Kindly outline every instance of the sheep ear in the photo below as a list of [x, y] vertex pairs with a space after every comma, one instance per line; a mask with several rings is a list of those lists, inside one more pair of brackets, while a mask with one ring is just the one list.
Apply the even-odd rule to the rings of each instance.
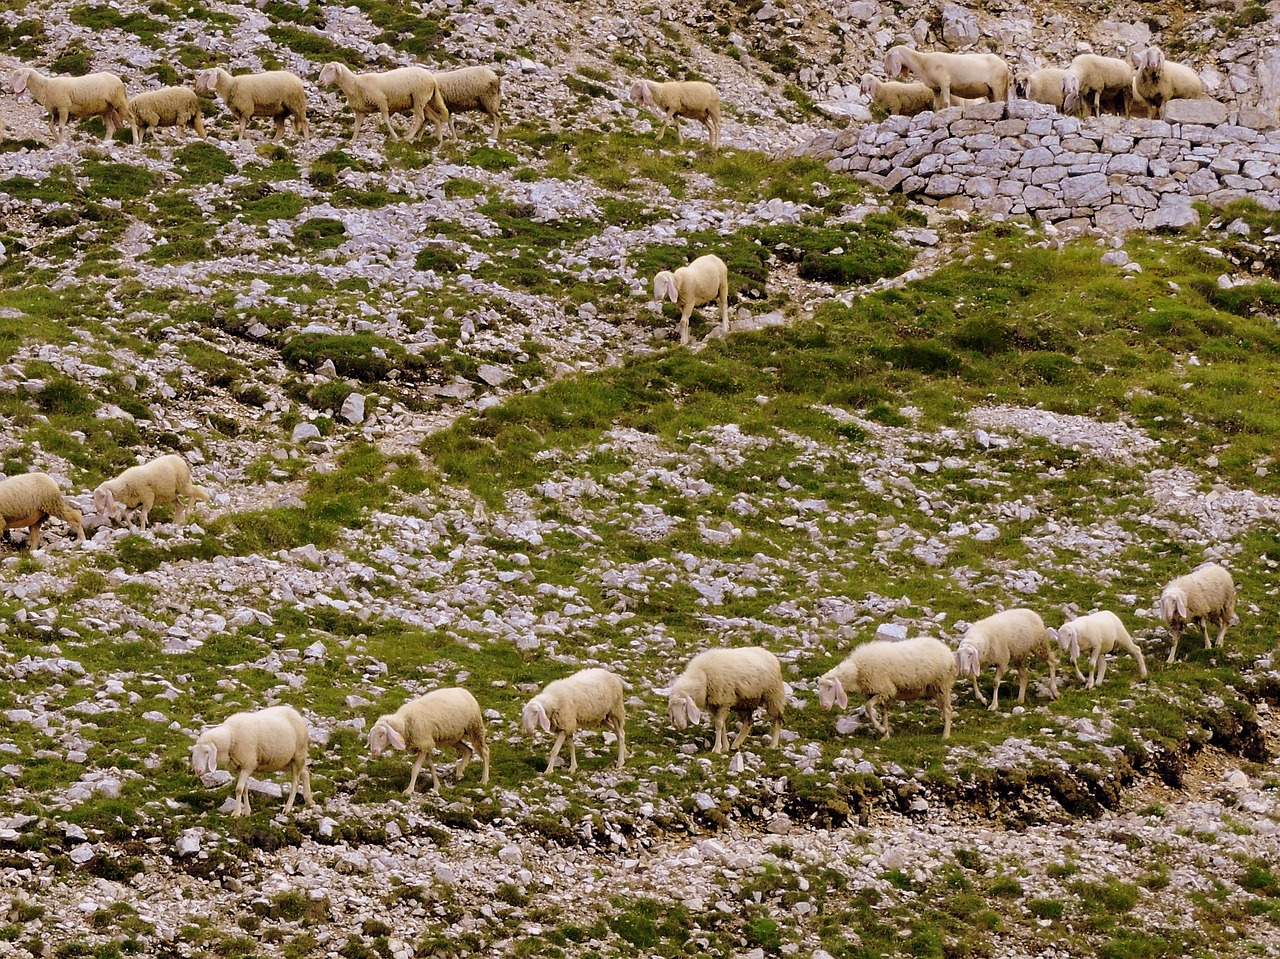
[[685, 704], [686, 712], [691, 724], [696, 724], [700, 723], [702, 717], [701, 712], [696, 706], [690, 697], [686, 697]]
[[398, 750], [404, 750], [406, 747], [406, 739], [393, 727], [388, 724], [385, 728], [390, 742], [393, 747]]
[[848, 705], [848, 698], [841, 682], [837, 679], [833, 679], [835, 699], [836, 704], [842, 709], [846, 709]]
[[1173, 597], [1175, 609], [1178, 615], [1184, 619], [1187, 619], [1187, 605], [1185, 596], [1176, 594]]
[[1069, 655], [1074, 660], [1078, 658], [1080, 654], [1078, 639], [1078, 635], [1076, 631], [1072, 629], [1069, 642]]
[[551, 730], [551, 724], [548, 716], [544, 708], [540, 704], [537, 711], [538, 713], [538, 722], [543, 731], [549, 733]]
[[678, 302], [679, 293], [674, 274], [667, 279], [667, 293], [669, 300], [673, 303]]

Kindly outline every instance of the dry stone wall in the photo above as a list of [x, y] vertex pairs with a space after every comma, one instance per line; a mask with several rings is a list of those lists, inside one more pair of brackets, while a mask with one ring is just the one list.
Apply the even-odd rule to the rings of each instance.
[[1193, 226], [1200, 220], [1193, 203], [1204, 200], [1216, 207], [1245, 196], [1269, 208], [1280, 209], [1280, 131], [1246, 127], [1241, 120], [1265, 127], [1275, 124], [1236, 113], [1229, 124], [1225, 107], [1212, 101], [1170, 101], [1164, 121], [1108, 116], [1081, 119], [1062, 115], [1045, 105], [1024, 101], [977, 104], [853, 127], [817, 137], [804, 152], [828, 160], [828, 166], [924, 203], [1000, 216], [1027, 214], [1067, 229], [1098, 228], [1108, 232]]

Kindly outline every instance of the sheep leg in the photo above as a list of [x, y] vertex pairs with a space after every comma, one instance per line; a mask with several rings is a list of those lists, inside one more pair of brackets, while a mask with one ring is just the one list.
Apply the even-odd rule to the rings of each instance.
[[389, 109], [384, 108], [381, 112], [381, 114], [386, 133], [392, 140], [399, 140], [400, 138], [393, 125], [390, 119]]
[[714, 714], [715, 742], [713, 748], [713, 753], [719, 753], [724, 752], [727, 747], [727, 735], [725, 730], [728, 708], [727, 706], [717, 706]]
[[687, 345], [690, 341], [690, 332], [689, 328], [690, 322], [690, 318], [693, 308], [692, 301], [683, 307], [680, 323], [680, 341], [681, 345]]
[[876, 694], [869, 698], [864, 707], [865, 714], [874, 729], [881, 733], [883, 738], [888, 738], [887, 711], [886, 706], [886, 717], [883, 723], [874, 708], [877, 701], [881, 699], [880, 695]]
[[[1077, 680], [1088, 683], [1087, 682], [1086, 678], [1081, 672], [1078, 665], [1078, 658], [1072, 658], [1071, 663]], [[1087, 684], [1085, 688], [1090, 688]]]
[[299, 787], [301, 773], [301, 769], [295, 764], [291, 769], [291, 783], [288, 798], [284, 808], [284, 813], [289, 814], [293, 807]]
[[482, 761], [482, 777], [481, 781], [482, 785], [487, 785], [489, 781], [489, 748], [482, 738], [478, 741], [478, 748]]
[[721, 335], [727, 337], [729, 330], [729, 321], [727, 309], [728, 288], [727, 283], [721, 285], [719, 292], [719, 302], [721, 317]]
[[251, 811], [248, 794], [248, 781], [250, 777], [250, 771], [246, 768], [242, 767], [239, 771], [235, 792], [235, 805], [232, 812], [233, 817], [249, 815]]
[[1211, 650], [1213, 646], [1209, 628], [1211, 622], [1210, 618], [1207, 616], [1200, 620], [1200, 624], [1204, 637], [1206, 650]]
[[197, 112], [194, 116], [193, 121], [193, 126], [196, 133], [203, 139], [206, 135], [201, 113]]
[[747, 736], [750, 730], [752, 715], [751, 710], [744, 713], [739, 713], [741, 720], [740, 728], [730, 747], [735, 750], [741, 747]]
[[615, 719], [612, 724], [612, 727], [618, 742], [618, 751], [617, 768], [622, 769], [626, 758], [626, 746], [625, 723], [621, 720]]
[[1220, 648], [1222, 648], [1224, 644], [1225, 633], [1228, 627], [1230, 616], [1224, 616], [1219, 623], [1219, 630], [1216, 645]]
[[460, 741], [454, 746], [459, 756], [459, 760], [455, 770], [454, 778], [455, 782], [460, 781], [464, 775], [467, 767], [473, 754], [473, 750], [471, 746], [464, 742]]
[[947, 108], [951, 104], [950, 91], [950, 84], [949, 80], [944, 80], [941, 84], [939, 91], [935, 92], [934, 97], [934, 110], [940, 110]]
[[415, 107], [413, 114], [413, 119], [404, 137], [407, 142], [413, 142], [417, 137], [425, 124], [425, 113], [419, 108]]
[[1171, 647], [1166, 662], [1171, 665], [1175, 660], [1177, 648], [1180, 636], [1180, 628], [1171, 627], [1172, 636], [1173, 636]]
[[276, 132], [272, 142], [277, 143], [284, 139], [285, 133], [285, 116], [277, 116], [274, 120]]
[[[990, 711], [997, 711], [998, 707], [998, 692], [1006, 667], [998, 666], [996, 668], [992, 697], [988, 709]], [[976, 679], [975, 681], [975, 689], [976, 687]]]
[[561, 730], [558, 735], [556, 740], [549, 755], [548, 763], [543, 775], [551, 773], [554, 768], [557, 757], [564, 743], [566, 736], [565, 731]]
[[414, 793], [416, 782], [422, 766], [426, 758], [426, 751], [418, 751], [411, 773], [411, 777], [404, 795], [410, 796]]
[[57, 112], [58, 120], [58, 141], [61, 145], [66, 142], [66, 136], [69, 117], [69, 110], [65, 108], [59, 108]]
[[942, 690], [939, 694], [939, 706], [942, 712], [944, 719], [943, 739], [950, 738], [952, 718], [952, 706], [950, 690]]
[[1029, 676], [1029, 670], [1026, 664], [1024, 663], [1018, 667], [1019, 685], [1019, 693], [1016, 701], [1021, 704], [1025, 702], [1025, 694]]
[[313, 805], [313, 799], [309, 771], [308, 767], [304, 761], [301, 771], [301, 779], [305, 805]]
[[975, 696], [980, 702], [984, 706], [988, 704], [988, 700], [983, 694], [980, 689], [979, 682], [979, 677], [975, 675], [971, 678], [972, 686]]
[[782, 727], [782, 718], [780, 715], [774, 718], [771, 740], [771, 748], [777, 748], [779, 744]]
[[432, 779], [433, 787], [433, 792], [437, 794], [440, 792], [440, 785], [436, 765], [434, 761], [434, 749], [427, 754], [427, 763]]
[[576, 737], [570, 734], [567, 738], [570, 751], [570, 765], [568, 771], [571, 774], [577, 771], [578, 767], [576, 756]]
[[28, 530], [28, 550], [35, 550], [40, 548], [42, 537], [42, 526], [46, 516], [42, 516], [31, 524]]
[[354, 143], [357, 138], [364, 119], [364, 115], [362, 112], [356, 111], [350, 143]]
[[242, 142], [246, 139], [247, 126], [249, 118], [248, 114], [242, 114], [239, 119], [239, 141]]
[[1093, 688], [1102, 684], [1107, 667], [1107, 661], [1106, 656], [1099, 651], [1096, 656], [1091, 675], [1091, 681], [1088, 688]]
[[1056, 659], [1051, 648], [1047, 659], [1049, 670], [1049, 677], [1048, 681], [1050, 698], [1055, 700], [1059, 697], [1059, 693], [1056, 682]]

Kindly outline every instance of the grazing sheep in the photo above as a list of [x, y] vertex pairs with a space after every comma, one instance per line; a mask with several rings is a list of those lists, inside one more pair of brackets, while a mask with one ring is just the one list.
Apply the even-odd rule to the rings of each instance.
[[684, 143], [678, 119], [683, 117], [701, 122], [708, 130], [709, 144], [712, 149], [720, 149], [721, 120], [720, 97], [715, 87], [709, 83], [698, 81], [657, 82], [648, 80], [639, 80], [632, 85], [629, 96], [632, 101], [657, 109], [664, 118], [656, 140], [662, 139], [669, 124], [674, 123], [679, 143]]
[[56, 131], [59, 144], [65, 143], [68, 120], [96, 116], [103, 117], [106, 140], [111, 140], [117, 128], [125, 124], [128, 113], [128, 100], [123, 83], [119, 77], [109, 72], [101, 72], [78, 77], [47, 77], [30, 68], [16, 70], [12, 77], [13, 92], [17, 95], [29, 90], [36, 102], [48, 109], [51, 135]]
[[1144, 681], [1148, 675], [1143, 655], [1117, 615], [1109, 611], [1099, 611], [1066, 623], [1057, 630], [1057, 640], [1060, 646], [1069, 655], [1076, 677], [1081, 680], [1085, 680], [1078, 667], [1078, 659], [1082, 652], [1088, 656], [1090, 665], [1085, 689], [1091, 689], [1102, 683], [1106, 668], [1106, 656], [1117, 646], [1129, 653], [1137, 663], [1141, 677]]
[[308, 767], [308, 728], [304, 718], [290, 706], [276, 706], [257, 711], [234, 714], [221, 724], [202, 733], [192, 748], [191, 765], [196, 775], [203, 776], [225, 763], [236, 778], [234, 816], [248, 815], [251, 811], [248, 795], [248, 781], [252, 773], [270, 773], [286, 770], [291, 773], [291, 787], [284, 811], [287, 815], [292, 809], [301, 782], [305, 804], [313, 804]]
[[233, 76], [224, 69], [216, 67], [199, 72], [195, 85], [196, 93], [216, 92], [239, 123], [239, 141], [245, 140], [248, 120], [256, 116], [272, 117], [277, 131], [272, 142], [278, 142], [283, 138], [286, 118], [292, 117], [296, 132], [309, 142], [310, 134], [306, 114], [306, 91], [300, 78], [288, 71], [276, 71], [259, 74]]
[[545, 772], [551, 773], [559, 752], [567, 737], [570, 750], [569, 774], [578, 770], [574, 735], [579, 728], [602, 727], [612, 731], [617, 738], [618, 750], [617, 768], [622, 769], [626, 757], [625, 740], [625, 691], [622, 680], [604, 668], [590, 668], [550, 683], [526, 704], [522, 712], [522, 725], [526, 734], [533, 734], [539, 725], [546, 732], [557, 732], [557, 737], [551, 750]]
[[193, 90], [183, 87], [165, 87], [160, 89], [136, 95], [128, 101], [128, 118], [132, 131], [134, 144], [139, 145], [143, 143], [147, 130], [158, 127], [176, 126], [182, 128], [191, 125], [202, 139], [206, 136], [198, 97]]
[[442, 142], [444, 125], [450, 117], [433, 76], [429, 71], [418, 67], [401, 68], [381, 73], [354, 73], [341, 63], [329, 62], [321, 71], [318, 82], [323, 87], [336, 83], [344, 93], [355, 115], [351, 142], [355, 142], [366, 115], [374, 114], [381, 116], [386, 132], [394, 139], [400, 138], [390, 120], [390, 113], [411, 113], [415, 118], [405, 137], [412, 142], [424, 125], [426, 116], [430, 115], [436, 126], [437, 145]]
[[[951, 650], [939, 640], [928, 636], [901, 641], [873, 641], [858, 647], [841, 663], [821, 676], [818, 681], [818, 698], [823, 710], [830, 710], [834, 704], [843, 709], [848, 705], [847, 692], [852, 690], [869, 697], [865, 705], [866, 714], [873, 727], [882, 733], [885, 739], [890, 737], [889, 700], [910, 701], [927, 697], [936, 697], [944, 718], [943, 739], [950, 737], [952, 713], [951, 694], [956, 674], [956, 664]], [[874, 705], [879, 701], [884, 705], [883, 725], [874, 711]]]
[[426, 760], [432, 778], [433, 790], [438, 793], [440, 787], [433, 754], [437, 747], [452, 746], [460, 756], [454, 780], [460, 780], [472, 756], [478, 754], [482, 760], [482, 786], [489, 782], [489, 748], [486, 742], [484, 720], [479, 706], [473, 695], [465, 689], [456, 687], [436, 690], [404, 704], [393, 714], [380, 716], [370, 731], [368, 739], [371, 755], [376, 757], [389, 745], [396, 749], [413, 749], [417, 755], [405, 795], [413, 795], [420, 770]]
[[942, 109], [950, 103], [953, 96], [965, 98], [986, 98], [994, 102], [1007, 100], [1011, 84], [1011, 71], [1004, 59], [994, 54], [956, 54], [920, 52], [901, 45], [891, 48], [886, 54], [885, 69], [890, 78], [898, 78], [910, 71], [933, 91], [935, 109]]
[[1226, 630], [1234, 614], [1236, 597], [1235, 585], [1230, 573], [1219, 565], [1210, 563], [1200, 567], [1191, 573], [1174, 579], [1162, 591], [1159, 604], [1162, 617], [1172, 632], [1173, 639], [1167, 662], [1173, 664], [1182, 628], [1198, 620], [1204, 633], [1206, 650], [1212, 648], [1209, 630], [1210, 622], [1218, 626], [1217, 646], [1222, 647]]
[[1024, 702], [1028, 676], [1028, 662], [1035, 657], [1048, 662], [1050, 698], [1056, 699], [1058, 695], [1056, 684], [1056, 655], [1041, 617], [1032, 610], [1019, 608], [995, 614], [971, 624], [961, 641], [955, 654], [959, 676], [971, 678], [975, 696], [984, 704], [988, 704], [979, 687], [978, 678], [983, 670], [993, 664], [996, 668], [993, 693], [988, 709], [995, 712], [998, 708], [998, 691], [1004, 674], [1010, 666], [1016, 666], [1019, 676], [1019, 691], [1017, 702]]
[[872, 106], [879, 108], [889, 115], [913, 116], [933, 109], [934, 91], [924, 83], [904, 83], [892, 81], [881, 81], [870, 74], [864, 74], [860, 88], [862, 93], [870, 98]]
[[192, 484], [189, 465], [183, 457], [177, 454], [168, 454], [142, 465], [127, 468], [117, 477], [98, 485], [93, 494], [94, 511], [113, 521], [126, 510], [140, 509], [141, 529], [146, 530], [150, 509], [157, 504], [174, 504], [174, 523], [183, 525], [196, 500], [209, 500], [210, 496], [206, 491]]
[[1029, 74], [1020, 73], [1015, 80], [1015, 91], [1018, 96], [1024, 99], [1053, 106], [1061, 112], [1063, 105], [1063, 79], [1066, 73], [1064, 69], [1050, 68], [1043, 68]]
[[[700, 720], [702, 711], [711, 711], [716, 733], [713, 753], [722, 753], [726, 748], [739, 749], [748, 734], [754, 710], [762, 705], [773, 722], [771, 747], [778, 747], [786, 696], [779, 661], [771, 652], [758, 647], [711, 650], [695, 656], [674, 683], [669, 694], [669, 718], [679, 731]], [[727, 715], [731, 709], [741, 718], [741, 728], [730, 747], [725, 726]]]
[[1102, 101], [1104, 97], [1119, 97], [1119, 114], [1127, 115], [1133, 88], [1133, 71], [1129, 64], [1121, 59], [1090, 54], [1081, 54], [1074, 58], [1063, 76], [1063, 113], [1074, 114], [1083, 108], [1088, 110], [1092, 99], [1092, 115], [1099, 116], [1102, 111]]
[[32, 550], [40, 548], [42, 526], [50, 516], [67, 523], [77, 535], [78, 543], [85, 540], [81, 513], [65, 501], [55, 480], [45, 473], [27, 473], [0, 480], [0, 532], [17, 528], [29, 528], [28, 545]]
[[728, 270], [726, 264], [717, 256], [710, 254], [698, 258], [688, 265], [672, 271], [661, 271], [654, 278], [654, 300], [661, 301], [667, 299], [681, 306], [680, 333], [680, 344], [685, 345], [690, 341], [689, 320], [695, 307], [713, 300], [718, 300], [721, 317], [721, 334], [727, 335], [729, 327], [727, 306], [728, 298]]
[[1166, 60], [1162, 51], [1154, 47], [1142, 51], [1137, 60], [1137, 68], [1132, 81], [1133, 95], [1146, 101], [1149, 119], [1156, 119], [1164, 103], [1175, 98], [1195, 99], [1203, 98], [1205, 93], [1203, 82], [1193, 70], [1181, 64]]
[[454, 114], [466, 112], [483, 112], [493, 121], [493, 140], [499, 141], [501, 113], [501, 77], [488, 67], [476, 66], [436, 73], [434, 77], [448, 112], [448, 127], [451, 138], [457, 138], [454, 120]]

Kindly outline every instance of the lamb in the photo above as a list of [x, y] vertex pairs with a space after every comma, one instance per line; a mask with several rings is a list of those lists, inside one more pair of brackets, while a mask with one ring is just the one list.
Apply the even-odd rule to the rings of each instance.
[[1077, 113], [1083, 106], [1086, 110], [1092, 97], [1092, 115], [1101, 115], [1103, 96], [1119, 96], [1119, 113], [1127, 115], [1133, 87], [1133, 71], [1129, 64], [1121, 59], [1090, 54], [1081, 54], [1074, 58], [1063, 76], [1063, 112], [1069, 114]]
[[177, 454], [168, 454], [145, 464], [127, 468], [117, 477], [98, 485], [93, 494], [94, 511], [112, 521], [126, 510], [140, 509], [142, 531], [146, 530], [150, 511], [153, 505], [174, 503], [174, 520], [177, 525], [183, 525], [196, 500], [210, 500], [209, 493], [192, 483], [189, 465], [183, 457]]
[[371, 729], [368, 739], [371, 755], [376, 758], [388, 745], [398, 750], [413, 749], [417, 755], [405, 795], [413, 795], [419, 773], [425, 760], [431, 774], [434, 791], [438, 793], [440, 786], [433, 755], [437, 747], [452, 746], [460, 756], [454, 779], [460, 781], [472, 756], [478, 754], [483, 762], [481, 784], [486, 785], [489, 780], [489, 748], [486, 742], [484, 720], [479, 706], [473, 695], [465, 689], [454, 687], [435, 690], [405, 704], [393, 714], [380, 716]]
[[443, 140], [442, 129], [450, 117], [435, 79], [429, 71], [418, 67], [406, 67], [385, 72], [355, 74], [342, 63], [330, 62], [321, 71], [318, 82], [323, 87], [336, 83], [346, 96], [355, 116], [351, 142], [355, 142], [365, 117], [370, 114], [380, 114], [386, 131], [394, 139], [400, 139], [390, 121], [390, 113], [413, 113], [414, 119], [405, 137], [412, 142], [424, 125], [426, 116], [430, 115], [436, 126], [437, 144]]
[[625, 737], [625, 691], [622, 680], [604, 668], [591, 668], [582, 670], [566, 678], [551, 682], [526, 704], [522, 712], [522, 725], [526, 734], [533, 734], [539, 725], [546, 732], [557, 732], [557, 737], [550, 753], [545, 773], [551, 773], [559, 752], [567, 736], [570, 749], [569, 774], [578, 770], [574, 735], [580, 727], [602, 727], [614, 732], [618, 745], [617, 769], [622, 769], [626, 758]]
[[85, 540], [81, 512], [67, 503], [54, 479], [45, 473], [27, 473], [0, 480], [0, 532], [17, 528], [29, 528], [28, 545], [31, 550], [40, 548], [43, 523], [51, 516], [64, 521], [76, 532], [78, 543]]
[[879, 108], [889, 115], [915, 116], [919, 113], [933, 109], [934, 97], [933, 89], [923, 83], [904, 83], [892, 81], [881, 81], [870, 74], [864, 74], [860, 88], [862, 93], [870, 98], [872, 106]]
[[1056, 655], [1041, 617], [1032, 610], [1017, 608], [998, 613], [971, 624], [961, 641], [955, 654], [959, 676], [971, 677], [975, 696], [984, 704], [988, 703], [979, 688], [978, 677], [986, 667], [994, 665], [996, 670], [992, 696], [988, 709], [995, 712], [998, 708], [998, 691], [1004, 674], [1011, 665], [1017, 668], [1020, 682], [1017, 702], [1024, 702], [1028, 676], [1028, 662], [1036, 657], [1048, 662], [1050, 699], [1059, 697], [1056, 685]]
[[1104, 610], [1067, 622], [1057, 630], [1057, 640], [1060, 647], [1069, 654], [1077, 679], [1085, 680], [1076, 663], [1082, 652], [1089, 657], [1090, 667], [1085, 689], [1092, 689], [1097, 685], [1101, 685], [1106, 669], [1106, 656], [1117, 646], [1125, 650], [1136, 660], [1141, 678], [1145, 680], [1148, 674], [1143, 655], [1116, 614]]
[[214, 771], [224, 763], [237, 778], [233, 816], [247, 815], [251, 812], [248, 794], [248, 781], [252, 773], [270, 773], [286, 770], [291, 774], [291, 786], [284, 813], [291, 812], [301, 782], [305, 804], [313, 803], [308, 767], [308, 727], [304, 718], [290, 706], [274, 706], [257, 711], [234, 714], [219, 725], [203, 732], [192, 749], [191, 766], [196, 775], [201, 776]]
[[1067, 71], [1055, 68], [1043, 68], [1029, 74], [1021, 73], [1015, 80], [1015, 90], [1018, 96], [1024, 99], [1053, 106], [1061, 112], [1063, 105], [1063, 79]]
[[1218, 626], [1217, 646], [1222, 647], [1226, 630], [1234, 615], [1236, 598], [1235, 585], [1230, 573], [1219, 565], [1211, 563], [1200, 567], [1191, 573], [1174, 579], [1163, 588], [1159, 603], [1162, 618], [1171, 630], [1173, 639], [1167, 662], [1173, 664], [1182, 628], [1198, 620], [1204, 633], [1206, 650], [1212, 648], [1209, 630], [1210, 622]]
[[910, 71], [933, 91], [934, 109], [942, 109], [950, 103], [952, 96], [967, 98], [987, 98], [993, 101], [1007, 100], [1011, 85], [1011, 71], [1004, 59], [994, 54], [955, 54], [922, 52], [900, 45], [889, 49], [885, 59], [885, 71], [892, 78], [898, 78]]
[[148, 128], [174, 126], [185, 128], [190, 124], [201, 138], [206, 137], [199, 100], [195, 92], [188, 88], [171, 86], [136, 95], [128, 101], [128, 117], [132, 131], [134, 144], [142, 145]]
[[668, 126], [674, 122], [679, 143], [684, 143], [678, 118], [688, 118], [702, 123], [708, 129], [709, 143], [712, 150], [720, 148], [721, 119], [720, 98], [717, 90], [712, 84], [700, 81], [684, 81], [658, 82], [647, 80], [638, 80], [631, 86], [630, 97], [632, 101], [657, 109], [664, 118], [656, 140], [662, 140]]
[[13, 92], [18, 96], [29, 89], [35, 101], [48, 109], [51, 136], [56, 129], [59, 144], [66, 143], [67, 120], [96, 116], [102, 116], [105, 129], [104, 140], [111, 140], [117, 128], [125, 124], [128, 113], [128, 100], [122, 80], [113, 73], [101, 72], [78, 77], [47, 77], [30, 68], [16, 70], [12, 77]]
[[1147, 102], [1149, 119], [1156, 119], [1164, 103], [1175, 98], [1197, 99], [1205, 96], [1204, 84], [1193, 70], [1181, 64], [1166, 60], [1162, 51], [1152, 46], [1139, 55], [1132, 81], [1133, 94]]
[[239, 122], [239, 140], [245, 140], [247, 124], [251, 117], [264, 116], [273, 118], [277, 130], [273, 142], [278, 142], [283, 138], [286, 118], [292, 117], [296, 132], [309, 142], [310, 133], [306, 115], [306, 91], [300, 78], [287, 71], [276, 71], [259, 74], [233, 76], [224, 69], [215, 67], [199, 72], [195, 85], [196, 93], [215, 92], [221, 96], [228, 109]]
[[493, 122], [493, 136], [496, 143], [499, 139], [501, 112], [501, 78], [489, 67], [476, 66], [433, 74], [448, 112], [448, 127], [451, 138], [457, 138], [453, 115], [464, 112], [484, 112]]
[[[773, 654], [760, 647], [709, 650], [694, 657], [671, 687], [669, 694], [669, 716], [676, 729], [681, 730], [700, 721], [702, 711], [709, 710], [713, 716], [716, 735], [713, 753], [721, 753], [727, 748], [738, 749], [746, 738], [754, 710], [762, 705], [773, 722], [771, 747], [778, 747], [786, 696], [779, 661]], [[727, 715], [731, 709], [741, 718], [741, 728], [730, 747], [725, 727]]]
[[[956, 664], [951, 650], [939, 640], [928, 636], [901, 641], [873, 641], [858, 647], [842, 662], [818, 679], [818, 698], [823, 710], [830, 710], [834, 704], [843, 709], [848, 705], [847, 691], [853, 690], [869, 697], [865, 705], [867, 718], [886, 740], [890, 735], [889, 700], [910, 701], [927, 697], [936, 697], [944, 718], [943, 739], [950, 737], [952, 713], [951, 694], [956, 674]], [[884, 717], [882, 725], [873, 708], [878, 701], [884, 704]]]
[[689, 319], [695, 307], [713, 300], [718, 300], [720, 310], [722, 335], [728, 334], [729, 324], [727, 307], [728, 299], [728, 270], [726, 265], [717, 255], [709, 254], [700, 257], [688, 265], [672, 271], [661, 271], [654, 278], [654, 300], [661, 301], [668, 298], [681, 306], [680, 333], [680, 345], [686, 345], [690, 342]]

